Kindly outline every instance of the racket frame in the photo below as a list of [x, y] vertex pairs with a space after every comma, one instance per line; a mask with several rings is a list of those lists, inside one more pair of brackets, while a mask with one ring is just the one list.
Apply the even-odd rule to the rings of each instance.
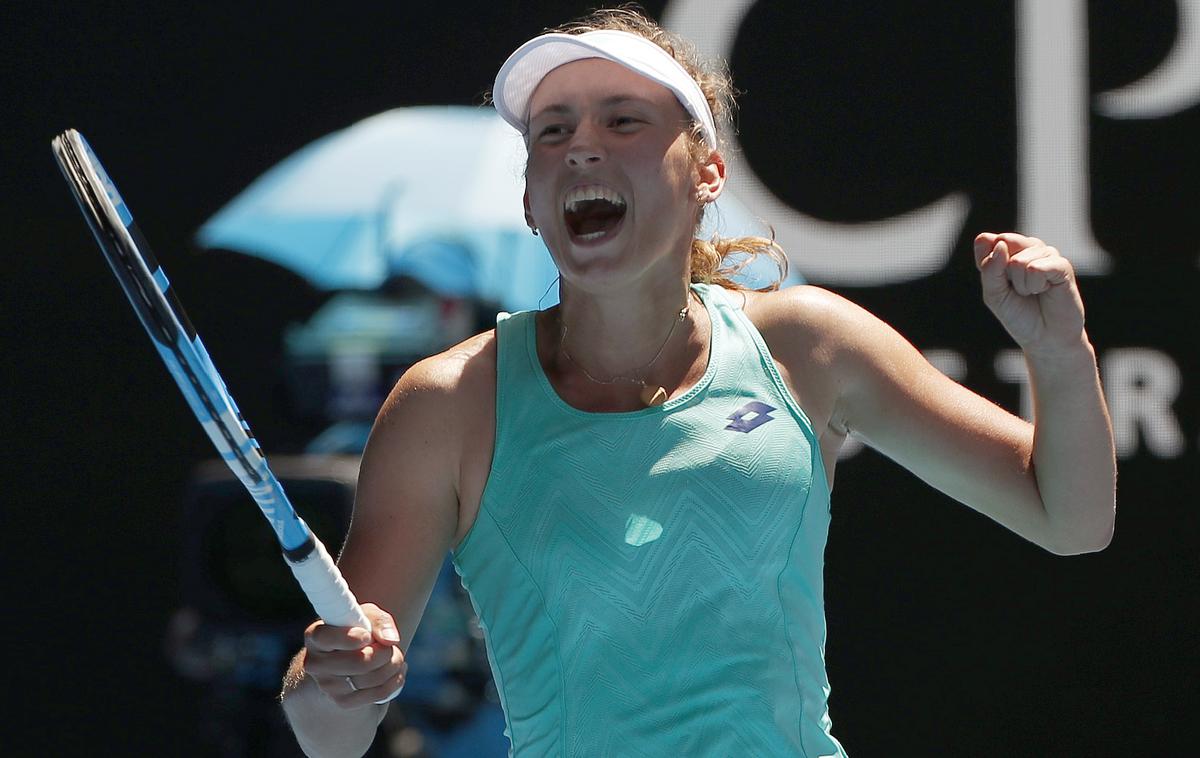
[[83, 136], [74, 130], [67, 130], [52, 141], [55, 158], [82, 212], [109, 265], [168, 370], [225, 463], [251, 495], [276, 534], [286, 560], [317, 613], [330, 625], [372, 627], [325, 547], [295, 511], [206, 350], [117, 189]]

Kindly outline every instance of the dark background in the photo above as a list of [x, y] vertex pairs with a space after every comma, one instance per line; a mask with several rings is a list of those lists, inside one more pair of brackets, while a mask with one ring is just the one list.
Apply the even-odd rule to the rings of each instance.
[[[393, 106], [479, 103], [503, 58], [521, 41], [590, 7], [586, 2], [498, 2], [305, 7], [301, 4], [4, 4], [0, 78], [3, 253], [3, 460], [6, 689], [11, 702], [0, 747], [6, 754], [200, 754], [196, 687], [175, 676], [162, 651], [166, 624], [180, 596], [181, 490], [191, 468], [211, 451], [112, 280], [50, 156], [49, 139], [69, 126], [83, 131], [116, 180], [268, 454], [295, 451], [318, 427], [290, 417], [281, 397], [280, 332], [312, 312], [325, 297], [288, 272], [244, 256], [196, 251], [190, 237], [200, 224], [262, 171], [319, 136]], [[1193, 222], [1200, 197], [1200, 107], [1141, 122], [1090, 119], [1094, 232], [1116, 261], [1114, 273], [1081, 281], [1097, 349], [1150, 347], [1171, 356], [1184, 380], [1174, 410], [1187, 440], [1184, 453], [1166, 460], [1139, 449], [1121, 462], [1117, 537], [1104, 553], [1072, 558], [1049, 556], [931, 490], [871, 452], [840, 466], [827, 557], [828, 662], [835, 731], [852, 755], [1131, 755], [1197, 744], [1197, 508], [1198, 251]], [[824, 219], [851, 222], [888, 217], [959, 189], [973, 200], [956, 259], [941, 271], [903, 286], [837, 289], [892, 323], [921, 348], [953, 348], [968, 359], [967, 384], [1015, 411], [1016, 388], [996, 380], [991, 361], [1007, 340], [978, 300], [968, 245], [975, 230], [1012, 228], [1017, 204], [1013, 2], [759, 3], [745, 19], [731, 63], [742, 97], [740, 127], [746, 156], [769, 187], [797, 208]], [[1175, 40], [1177, 8], [1167, 0], [1088, 2], [1092, 92], [1118, 87], [1153, 69]], [[803, 272], [804, 251], [790, 251]]]

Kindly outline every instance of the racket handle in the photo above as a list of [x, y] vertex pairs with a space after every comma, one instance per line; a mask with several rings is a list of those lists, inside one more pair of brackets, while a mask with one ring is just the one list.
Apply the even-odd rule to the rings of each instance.
[[[363, 612], [347, 583], [321, 541], [313, 534], [314, 548], [305, 559], [295, 562], [284, 556], [298, 582], [321, 619], [331, 625], [347, 627], [360, 627], [370, 632], [373, 627]], [[402, 692], [402, 686], [385, 698], [375, 702], [380, 705], [388, 703]]]
[[330, 625], [346, 627], [360, 627], [369, 631], [372, 627], [342, 575], [324, 546], [314, 535], [314, 549], [301, 561], [286, 560], [292, 572], [320, 618]]

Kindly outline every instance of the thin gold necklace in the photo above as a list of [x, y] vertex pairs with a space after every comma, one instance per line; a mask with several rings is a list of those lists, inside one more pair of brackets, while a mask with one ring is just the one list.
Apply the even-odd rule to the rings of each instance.
[[568, 361], [578, 368], [588, 380], [599, 385], [612, 385], [618, 383], [636, 384], [641, 387], [640, 398], [647, 407], [662, 405], [668, 399], [665, 387], [659, 386], [652, 389], [643, 378], [661, 356], [671, 339], [676, 328], [687, 316], [690, 310], [690, 296], [673, 321], [666, 337], [653, 357], [644, 365], [625, 374], [617, 374], [608, 379], [597, 379], [581, 364], [571, 356], [565, 345], [567, 330], [565, 322], [560, 315], [560, 335], [559, 350]]

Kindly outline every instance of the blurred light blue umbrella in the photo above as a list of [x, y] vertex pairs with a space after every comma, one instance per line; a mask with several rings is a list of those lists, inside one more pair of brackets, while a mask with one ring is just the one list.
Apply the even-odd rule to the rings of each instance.
[[196, 235], [201, 246], [234, 250], [255, 255], [289, 268], [323, 289], [376, 289], [392, 276], [408, 274], [440, 293], [492, 300], [507, 308], [532, 307], [557, 275], [544, 245], [525, 226], [522, 207], [524, 149], [520, 137], [488, 108], [437, 106], [397, 109], [381, 113], [313, 142], [264, 173], [202, 226]]
[[[525, 223], [522, 202], [525, 152], [521, 138], [490, 109], [456, 106], [422, 106], [385, 111], [311, 143], [263, 174], [203, 225], [196, 236], [201, 246], [233, 250], [255, 255], [287, 267], [324, 289], [376, 289], [392, 276], [408, 275], [441, 294], [489, 300], [508, 310], [545, 307], [557, 301], [557, 291], [547, 292], [557, 273], [541, 239], [531, 235]], [[766, 228], [735, 199], [723, 197], [705, 229], [725, 234], [760, 233]]]

